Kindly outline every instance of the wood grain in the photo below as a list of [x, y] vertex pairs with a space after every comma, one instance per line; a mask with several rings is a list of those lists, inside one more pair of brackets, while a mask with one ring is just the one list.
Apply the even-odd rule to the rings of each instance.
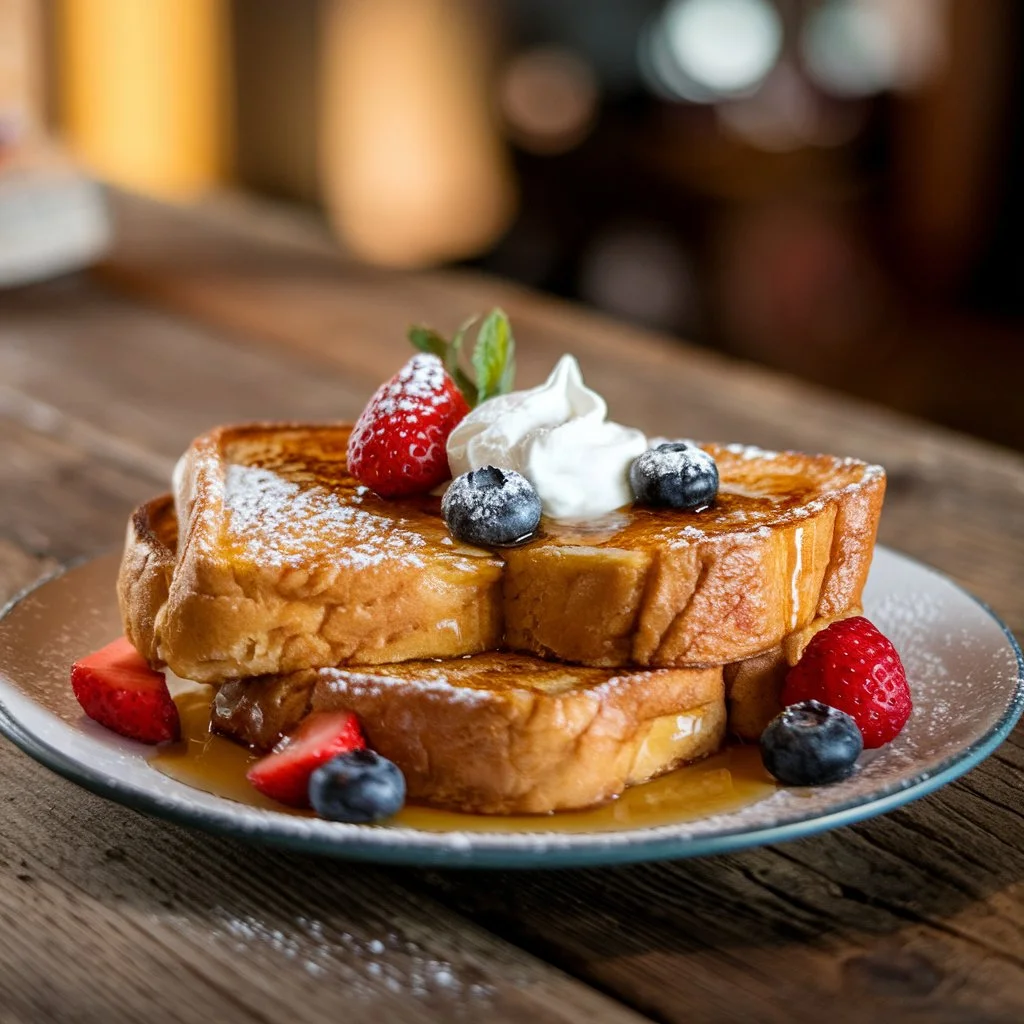
[[[280, 1020], [427, 1021], [448, 1019], [573, 1022], [581, 1011], [599, 1021], [627, 1023], [639, 1017], [405, 886], [383, 871], [262, 850], [204, 836], [135, 815], [60, 780], [4, 742], [0, 746], [0, 801], [5, 817], [0, 842], [0, 1021], [111, 1021]], [[39, 569], [105, 548], [120, 539], [129, 509], [165, 484], [169, 460], [159, 453], [145, 459], [106, 428], [145, 428], [130, 405], [119, 405], [125, 418], [120, 424], [91, 373], [73, 382], [78, 419], [39, 412], [41, 400], [28, 397], [0, 405], [0, 452], [5, 500], [0, 506], [0, 602]], [[134, 337], [160, 337], [162, 326], [184, 345], [188, 328], [136, 310], [126, 326], [149, 328]], [[71, 311], [88, 298], [82, 289], [55, 290], [47, 309]], [[24, 338], [22, 296], [0, 304], [5, 314], [0, 341], [12, 323]], [[282, 384], [302, 381], [302, 369], [265, 376], [266, 401]], [[47, 362], [51, 353], [33, 345], [28, 351]]]
[[[519, 342], [519, 378], [527, 384], [540, 381], [561, 353], [571, 350], [580, 357], [587, 378], [608, 400], [613, 416], [650, 432], [848, 454], [885, 464], [891, 478], [880, 539], [948, 572], [993, 605], [1016, 630], [1024, 631], [1024, 601], [1016, 581], [1024, 554], [1024, 461], [1005, 450], [851, 399], [707, 353], [493, 279], [441, 273], [413, 275], [371, 270], [343, 261], [320, 232], [310, 226], [253, 229], [245, 211], [222, 210], [216, 226], [192, 210], [169, 215], [160, 205], [123, 196], [118, 206], [121, 238], [101, 277], [116, 287], [249, 340], [253, 359], [269, 346], [329, 364], [361, 394], [402, 365], [410, 350], [404, 334], [410, 322], [425, 321], [448, 331], [468, 315], [499, 303], [510, 312]], [[361, 407], [360, 399], [342, 406], [348, 416]]]
[[[659, 1021], [1014, 1021], [1024, 1018], [1024, 734], [1020, 732], [964, 780], [885, 818], [786, 845], [701, 861], [602, 870], [492, 874], [361, 868], [245, 848], [145, 819], [82, 793], [4, 745], [0, 757], [0, 1020], [126, 1020], [147, 1005], [157, 1019], [296, 1020], [628, 1020], [633, 1011]], [[124, 202], [120, 213], [136, 218], [98, 286], [75, 279], [0, 298], [0, 586], [8, 593], [44, 566], [116, 543], [131, 504], [163, 487], [174, 458], [191, 436], [215, 422], [264, 416], [324, 418], [355, 415], [370, 388], [405, 358], [405, 323], [424, 318], [448, 328], [467, 312], [500, 300], [512, 313], [521, 345], [523, 379], [537, 381], [563, 349], [575, 351], [619, 419], [657, 431], [849, 452], [884, 462], [891, 475], [882, 539], [955, 575], [1023, 631], [1024, 461], [1006, 452], [689, 349], [500, 284], [473, 277], [382, 275], [339, 262], [324, 239], [289, 221], [249, 221], [244, 210], [204, 215]], [[47, 958], [69, 963], [65, 977], [50, 978]]]
[[4, 743], [0, 750], [5, 822], [0, 855], [0, 1021], [324, 1021], [335, 1020], [412, 1022], [487, 1018], [574, 1023], [582, 1011], [597, 1020], [626, 1024], [639, 1018], [550, 967], [457, 917], [428, 897], [414, 894], [379, 870], [259, 849], [177, 828], [112, 805], [54, 777]]
[[827, 1007], [828, 1019], [839, 1021], [890, 1020], [959, 1021], [1019, 1019], [1024, 1010], [1024, 989], [1021, 985], [1024, 919], [1024, 827], [1018, 801], [996, 807], [978, 794], [1020, 789], [1019, 770], [996, 762], [969, 775], [967, 782], [879, 820], [778, 847], [702, 861], [550, 875], [506, 875], [490, 880], [434, 873], [419, 876], [429, 891], [445, 893], [453, 905], [491, 929], [621, 997], [659, 1021], [711, 1022], [723, 1019], [723, 1001], [702, 997], [710, 977], [726, 984], [732, 1020], [811, 1021]]

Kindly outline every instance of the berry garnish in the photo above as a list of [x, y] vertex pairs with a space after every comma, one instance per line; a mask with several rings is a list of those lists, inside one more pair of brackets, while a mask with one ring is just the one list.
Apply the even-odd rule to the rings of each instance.
[[866, 618], [855, 616], [832, 623], [812, 637], [798, 663], [787, 674], [782, 696], [785, 705], [807, 700], [817, 700], [844, 711], [854, 719], [863, 736], [864, 746], [869, 749], [880, 747], [896, 737], [909, 719], [912, 709], [911, 697], [904, 669], [897, 652], [889, 640]]
[[712, 505], [718, 491], [720, 477], [713, 457], [699, 447], [683, 442], [669, 442], [644, 452], [633, 461], [629, 475], [631, 486], [638, 502], [655, 506], [666, 506], [683, 510], [696, 510]]
[[445, 443], [448, 436], [470, 409], [437, 355], [417, 354], [388, 382], [375, 393], [357, 421], [348, 442], [348, 467], [353, 476], [384, 497], [396, 497], [427, 492], [450, 476]]
[[468, 543], [486, 546], [510, 546], [525, 540], [537, 529], [541, 515], [541, 500], [531, 483], [518, 472], [487, 466], [461, 475], [450, 484], [442, 501], [442, 511], [447, 525], [453, 536]]
[[830, 784], [849, 777], [863, 748], [863, 739], [853, 718], [844, 712], [814, 700], [808, 700], [787, 707], [768, 724], [761, 737], [760, 744], [763, 765], [773, 776], [786, 785], [807, 786]]
[[364, 748], [365, 742], [356, 716], [348, 711], [315, 713], [306, 718], [295, 731], [282, 739], [271, 753], [253, 764], [247, 773], [248, 781], [262, 794], [290, 806], [299, 807], [308, 806], [310, 777], [317, 768], [340, 754]]
[[151, 744], [178, 739], [180, 735], [179, 715], [162, 673], [152, 669], [126, 638], [122, 637], [103, 648], [75, 662], [71, 670], [71, 683], [75, 696], [87, 715], [107, 728], [129, 738]]
[[496, 308], [481, 324], [472, 355], [476, 383], [458, 366], [464, 337], [472, 321], [463, 325], [450, 342], [429, 327], [411, 327], [409, 339], [420, 351], [389, 381], [379, 388], [359, 417], [348, 442], [348, 467], [353, 476], [382, 496], [392, 498], [425, 493], [450, 477], [446, 448], [448, 437], [472, 406], [511, 389], [514, 375], [514, 340], [506, 314]]
[[404, 775], [394, 763], [371, 750], [363, 749], [340, 755], [327, 762], [313, 772], [309, 782], [309, 802], [319, 815], [330, 820], [353, 823], [374, 823], [391, 817], [403, 807], [406, 789]]

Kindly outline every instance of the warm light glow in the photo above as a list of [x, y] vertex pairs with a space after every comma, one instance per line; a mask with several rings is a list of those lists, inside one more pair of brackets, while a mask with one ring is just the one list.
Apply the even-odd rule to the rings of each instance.
[[868, 96], [891, 87], [898, 79], [899, 47], [892, 21], [881, 6], [857, 0], [832, 0], [809, 15], [801, 41], [803, 55], [808, 71], [825, 90], [837, 96], [846, 97]]
[[326, 206], [343, 241], [360, 257], [384, 265], [417, 266], [474, 255], [488, 248], [506, 226], [513, 212], [514, 199], [510, 176], [490, 108], [484, 41], [477, 30], [474, 8], [465, 0], [331, 0], [326, 6], [322, 77], [321, 163]]
[[712, 103], [716, 96], [697, 83], [680, 68], [668, 44], [660, 17], [648, 22], [641, 34], [638, 43], [637, 59], [641, 76], [648, 88], [662, 99], [672, 101], [684, 100], [693, 103]]
[[725, 127], [751, 144], [763, 150], [781, 152], [795, 149], [814, 141], [821, 114], [814, 94], [790, 63], [782, 62], [772, 72], [755, 95], [720, 104], [716, 110], [719, 119]]
[[596, 112], [598, 90], [595, 77], [589, 65], [572, 51], [551, 47], [530, 49], [513, 57], [505, 67], [499, 86], [499, 99], [509, 132], [517, 143], [524, 148], [537, 153], [558, 153], [567, 151], [582, 141], [592, 126]]
[[227, 126], [223, 72], [227, 52], [225, 0], [60, 0], [57, 9], [59, 83], [65, 132], [72, 150], [99, 176], [131, 188], [172, 197], [192, 195], [217, 183], [222, 177]]
[[35, 0], [0, 0], [0, 149], [7, 146], [36, 130], [43, 120], [44, 84], [42, 80], [43, 51], [42, 6]]
[[890, 20], [898, 51], [895, 88], [910, 91], [924, 84], [936, 75], [947, 57], [949, 14], [950, 0], [861, 0], [865, 4], [877, 10]]
[[776, 67], [754, 95], [720, 103], [716, 108], [716, 113], [723, 128], [759, 149], [772, 152], [787, 152], [806, 146], [831, 147], [849, 143], [863, 126], [864, 112], [862, 105], [823, 100], [810, 86], [791, 61], [784, 59]]
[[769, 72], [777, 60], [782, 45], [782, 25], [777, 11], [768, 0], [673, 0], [662, 15], [661, 26], [666, 47], [680, 70], [698, 85], [718, 96], [741, 94], [754, 88]]

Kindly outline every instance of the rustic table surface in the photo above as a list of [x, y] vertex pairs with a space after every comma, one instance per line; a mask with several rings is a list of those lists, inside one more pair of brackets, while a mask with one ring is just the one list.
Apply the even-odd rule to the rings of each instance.
[[[0, 740], [0, 1021], [484, 1021], [703, 1022], [1024, 1021], [1024, 736], [1020, 729], [993, 756], [957, 783], [882, 818], [789, 844], [709, 859], [608, 869], [498, 873], [385, 869], [258, 849], [154, 821], [78, 789]], [[847, 453], [886, 464], [890, 481], [880, 540], [944, 570], [992, 606], [1020, 636], [1024, 628], [1024, 458], [680, 345], [493, 280], [462, 274], [394, 275], [347, 265], [314, 227], [230, 202], [182, 212], [119, 196], [117, 248], [102, 269], [0, 296], [0, 600], [61, 563], [117, 545], [130, 508], [165, 487], [175, 458], [193, 436], [217, 422], [262, 418], [352, 418], [372, 389], [406, 359], [405, 327], [419, 319], [449, 330], [468, 314], [500, 302], [512, 316], [520, 345], [520, 381], [537, 382], [562, 351], [573, 350], [618, 419], [650, 430]]]

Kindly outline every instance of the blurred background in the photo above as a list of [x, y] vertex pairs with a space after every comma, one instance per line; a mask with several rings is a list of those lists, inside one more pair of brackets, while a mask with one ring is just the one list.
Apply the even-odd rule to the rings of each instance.
[[0, 285], [66, 271], [101, 254], [109, 233], [95, 180], [175, 202], [196, 203], [228, 191], [301, 206], [329, 224], [342, 250], [369, 263], [400, 268], [472, 266], [687, 339], [1024, 450], [1024, 414], [1019, 394], [1024, 365], [1024, 201], [1017, 186], [1024, 171], [1024, 6], [1016, 0], [288, 0], [0, 0]]

